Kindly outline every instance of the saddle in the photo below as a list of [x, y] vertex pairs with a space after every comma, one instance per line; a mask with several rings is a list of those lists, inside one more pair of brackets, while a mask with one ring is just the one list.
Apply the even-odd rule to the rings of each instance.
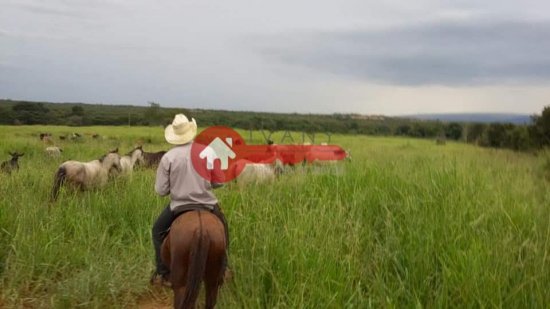
[[204, 210], [208, 211], [213, 212], [215, 207], [213, 205], [195, 204], [190, 204], [188, 205], [183, 205], [179, 206], [173, 211], [174, 215], [174, 220], [181, 215], [189, 211], [198, 210]]
[[[228, 228], [226, 220], [218, 205], [191, 204], [187, 205], [182, 205], [177, 207], [173, 212], [174, 216], [172, 222], [176, 220], [180, 216], [185, 213], [190, 211], [201, 210], [209, 211], [218, 217], [224, 226], [225, 231], [226, 235], [226, 239], [228, 240]], [[161, 235], [163, 239], [170, 233], [170, 227]]]

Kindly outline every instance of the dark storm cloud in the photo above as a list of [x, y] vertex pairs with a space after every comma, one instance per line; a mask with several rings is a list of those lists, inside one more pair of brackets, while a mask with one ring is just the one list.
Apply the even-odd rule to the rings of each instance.
[[381, 30], [360, 30], [324, 33], [314, 33], [283, 36], [271, 40], [271, 47], [262, 49], [263, 54], [291, 64], [304, 66], [334, 74], [388, 84], [407, 85], [421, 85], [434, 84], [455, 86], [481, 84], [523, 83], [550, 81], [550, 22], [525, 22], [511, 21], [507, 22], [457, 21], [425, 24]]

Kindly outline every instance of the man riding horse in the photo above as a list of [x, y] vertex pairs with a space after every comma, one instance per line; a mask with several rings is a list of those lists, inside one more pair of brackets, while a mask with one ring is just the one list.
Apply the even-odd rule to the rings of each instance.
[[195, 120], [189, 121], [185, 115], [177, 113], [171, 125], [167, 126], [165, 130], [165, 138], [167, 142], [175, 146], [163, 156], [158, 166], [155, 185], [155, 191], [162, 196], [170, 195], [170, 203], [161, 213], [154, 224], [152, 230], [152, 237], [155, 251], [156, 269], [150, 282], [165, 285], [171, 284], [169, 278], [170, 270], [162, 261], [161, 254], [161, 248], [163, 240], [173, 221], [181, 214], [190, 210], [208, 210], [215, 214], [223, 223], [226, 235], [226, 244], [228, 240], [226, 220], [218, 204], [218, 200], [211, 189], [221, 187], [221, 183], [205, 179], [196, 172], [192, 164], [191, 152], [192, 144], [197, 132], [197, 126]]

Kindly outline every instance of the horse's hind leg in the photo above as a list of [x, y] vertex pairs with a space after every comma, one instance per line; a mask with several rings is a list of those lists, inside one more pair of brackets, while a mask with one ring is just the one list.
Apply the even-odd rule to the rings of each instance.
[[193, 307], [184, 307], [184, 305], [183, 305], [186, 292], [186, 290], [185, 286], [180, 286], [178, 287], [173, 287], [174, 297], [174, 301], [173, 305], [175, 309], [182, 309], [195, 308]]
[[186, 265], [182, 265], [182, 262], [186, 262], [184, 254], [179, 254], [172, 252], [171, 260], [170, 273], [170, 279], [174, 293], [174, 308], [183, 309], [188, 309], [183, 305], [186, 293], [186, 284], [187, 274], [188, 270]]

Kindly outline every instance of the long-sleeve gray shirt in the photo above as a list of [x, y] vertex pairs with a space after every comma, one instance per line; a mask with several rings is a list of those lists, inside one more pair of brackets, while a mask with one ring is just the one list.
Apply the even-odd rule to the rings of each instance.
[[214, 205], [219, 202], [212, 191], [213, 188], [211, 183], [196, 172], [192, 164], [191, 153], [192, 142], [183, 145], [175, 146], [163, 156], [158, 167], [157, 172], [155, 186], [155, 190], [159, 195], [164, 196], [170, 194], [170, 206], [171, 210], [175, 210], [179, 206], [193, 204]]

